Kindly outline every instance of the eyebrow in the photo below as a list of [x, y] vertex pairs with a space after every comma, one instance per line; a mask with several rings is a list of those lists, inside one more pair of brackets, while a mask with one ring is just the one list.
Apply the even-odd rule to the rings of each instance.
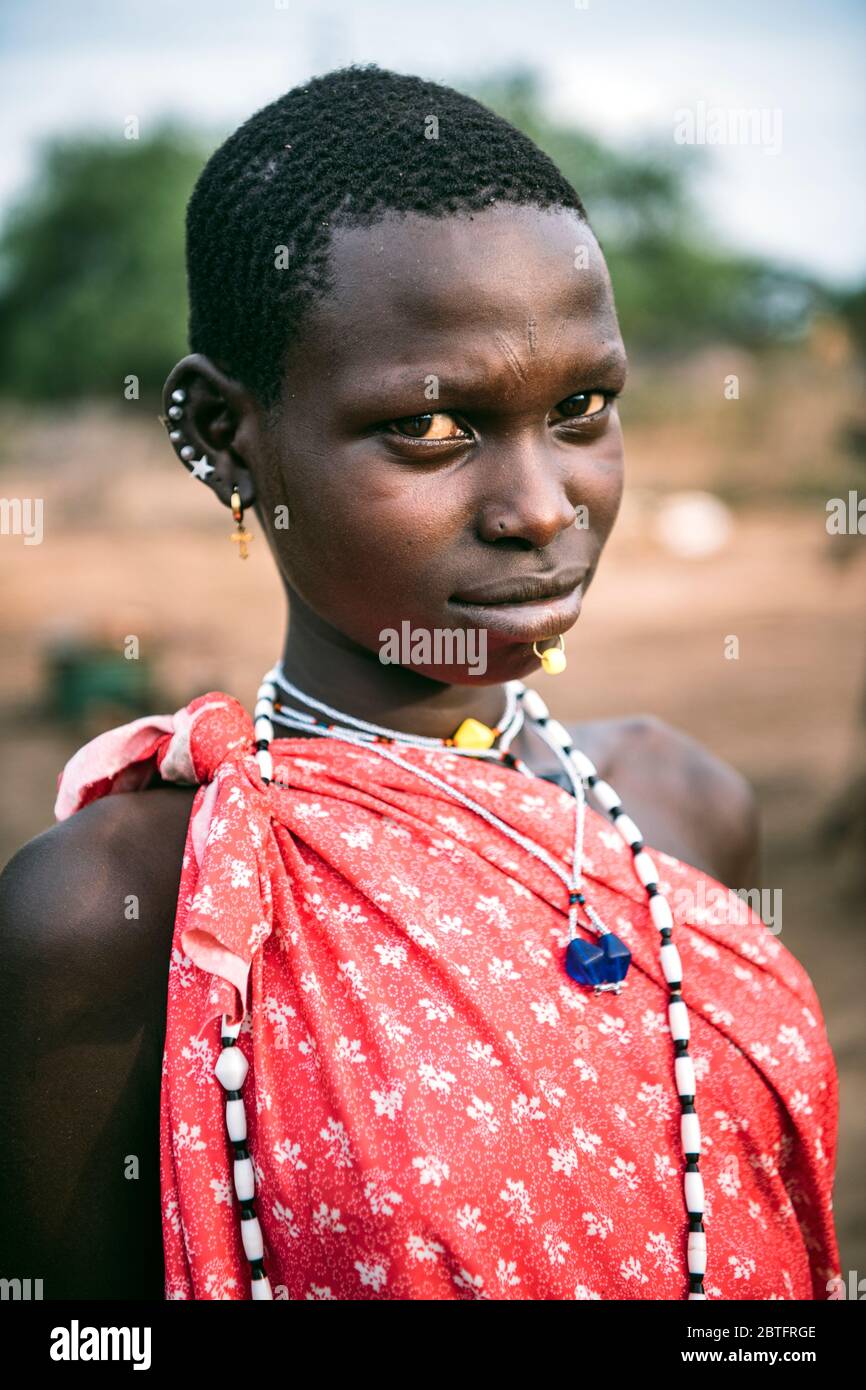
[[[443, 396], [467, 398], [495, 391], [499, 382], [507, 379], [512, 386], [516, 378], [505, 357], [499, 355], [495, 361], [491, 358], [491, 368], [480, 377], [475, 375], [477, 368], [467, 368], [465, 376], [451, 368], [436, 372], [429, 362], [415, 369], [400, 369], [390, 376], [387, 371], [374, 382], [368, 377], [361, 387], [354, 386], [351, 396], [346, 399], [344, 409], [351, 414], [379, 414], [386, 419], [389, 410], [410, 413], [402, 409], [408, 398], [423, 406], [425, 414], [435, 408]], [[590, 363], [575, 362], [573, 369], [564, 371], [563, 376], [569, 378], [575, 391], [581, 388], [591, 389], [610, 384], [610, 378], [613, 373], [624, 383], [628, 364], [625, 352], [615, 346]], [[423, 394], [431, 376], [437, 379], [439, 395], [431, 400]]]

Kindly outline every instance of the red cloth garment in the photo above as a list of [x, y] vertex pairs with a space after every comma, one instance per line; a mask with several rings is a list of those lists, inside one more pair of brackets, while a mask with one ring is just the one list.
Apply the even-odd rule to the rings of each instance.
[[[96, 738], [73, 758], [60, 778], [58, 817], [110, 791], [143, 785], [158, 766], [166, 779], [199, 781], [187, 835], [171, 956], [160, 1114], [162, 1215], [168, 1299], [247, 1299], [250, 1270], [241, 1245], [222, 1090], [213, 1072], [220, 1052], [220, 1015], [243, 1022], [238, 1041], [250, 1064], [244, 1094], [268, 1273], [276, 1299], [685, 1299], [688, 1289], [680, 1116], [658, 939], [630, 853], [602, 815], [586, 811], [586, 896], [633, 953], [622, 994], [595, 997], [566, 974], [567, 891], [552, 871], [474, 812], [374, 752], [327, 739], [290, 737], [273, 742], [274, 783], [266, 787], [256, 766], [251, 716], [231, 697], [216, 691], [169, 717], [140, 721]], [[718, 903], [728, 890], [669, 855], [652, 851], [674, 915], [697, 1079], [708, 1256], [705, 1290], [710, 1299], [821, 1299], [840, 1270], [831, 1199], [837, 1141], [838, 1081], [821, 1009], [806, 970], [750, 910], [737, 923]], [[576, 802], [552, 782], [458, 754], [400, 746], [405, 761], [432, 770], [570, 867]]]

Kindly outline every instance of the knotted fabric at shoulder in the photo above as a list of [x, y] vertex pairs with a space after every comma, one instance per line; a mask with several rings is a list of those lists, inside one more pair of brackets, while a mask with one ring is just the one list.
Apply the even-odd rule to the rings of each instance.
[[157, 773], [163, 781], [198, 786], [188, 828], [176, 930], [183, 953], [212, 978], [201, 1026], [224, 1012], [236, 1023], [244, 1016], [248, 977], [253, 956], [270, 934], [273, 920], [271, 806], [255, 760], [254, 722], [239, 701], [223, 692], [209, 692], [170, 715], [149, 716], [101, 734], [84, 746], [69, 760], [59, 778], [55, 815], [61, 821], [96, 799], [118, 792], [145, 789]]
[[149, 784], [157, 771], [164, 781], [192, 785], [211, 782], [221, 764], [234, 755], [254, 751], [254, 730], [251, 716], [237, 700], [223, 692], [210, 692], [191, 701], [172, 715], [149, 715], [98, 735], [74, 754], [59, 775], [54, 817], [61, 821], [96, 799], [112, 793], [142, 789]]
[[176, 714], [172, 738], [157, 753], [157, 765], [163, 780], [187, 783], [210, 783], [221, 765], [233, 754], [253, 752], [254, 746], [254, 727], [250, 715], [234, 697], [218, 692], [212, 692], [194, 700]]

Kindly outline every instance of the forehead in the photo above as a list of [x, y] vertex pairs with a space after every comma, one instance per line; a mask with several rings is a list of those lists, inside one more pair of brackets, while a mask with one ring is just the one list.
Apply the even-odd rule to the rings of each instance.
[[500, 204], [480, 212], [434, 218], [415, 214], [391, 214], [370, 225], [336, 228], [329, 251], [330, 288], [309, 312], [302, 332], [303, 356], [327, 357], [330, 372], [337, 376], [358, 366], [412, 360], [429, 362], [432, 371], [442, 353], [469, 352], [506, 339], [512, 352], [546, 356], [562, 350], [588, 352], [595, 346], [599, 353], [621, 346], [609, 277], [600, 248], [587, 224], [572, 210]]

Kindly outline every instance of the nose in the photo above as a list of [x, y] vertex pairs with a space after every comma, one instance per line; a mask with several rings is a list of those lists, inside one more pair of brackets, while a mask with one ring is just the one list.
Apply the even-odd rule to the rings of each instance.
[[509, 444], [493, 445], [490, 456], [481, 467], [482, 489], [477, 508], [477, 527], [480, 538], [489, 542], [501, 541], [505, 537], [522, 540], [539, 549], [550, 545], [561, 532], [575, 524], [577, 500], [572, 502], [569, 493], [576, 494], [577, 487], [573, 466], [561, 452], [533, 441], [515, 446], [512, 440]]

